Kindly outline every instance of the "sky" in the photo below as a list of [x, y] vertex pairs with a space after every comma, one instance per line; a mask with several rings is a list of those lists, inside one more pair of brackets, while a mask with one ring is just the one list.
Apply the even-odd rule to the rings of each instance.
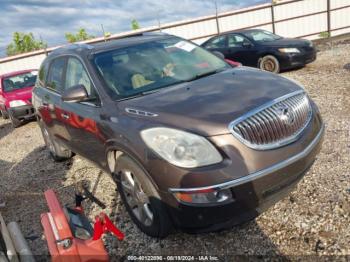
[[[28, 0], [0, 0], [0, 57], [5, 56], [6, 46], [11, 42], [13, 32], [32, 32], [36, 38], [47, 42], [49, 46], [53, 46], [66, 43], [64, 35], [68, 32], [76, 32], [80, 28], [85, 28], [89, 34], [96, 36], [102, 36], [101, 25], [102, 23], [106, 32], [115, 33], [130, 30], [132, 19], [136, 19], [142, 27], [154, 26], [158, 24], [157, 19], [157, 15], [162, 23], [180, 21], [186, 19], [215, 14], [215, 0], [113, 0]], [[228, 11], [252, 5], [269, 2], [269, 0], [217, 0], [218, 10], [220, 12]]]

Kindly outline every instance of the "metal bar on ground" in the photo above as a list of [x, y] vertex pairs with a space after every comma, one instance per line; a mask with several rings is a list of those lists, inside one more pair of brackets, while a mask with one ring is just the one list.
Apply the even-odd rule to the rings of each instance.
[[0, 234], [2, 234], [3, 239], [5, 243], [7, 251], [6, 252], [7, 257], [10, 262], [19, 262], [18, 256], [17, 256], [14, 245], [11, 238], [5, 222], [0, 212]]
[[23, 235], [17, 222], [10, 222], [7, 226], [9, 232], [12, 239], [12, 241], [16, 250], [19, 255], [20, 259], [21, 262], [35, 262], [35, 260], [31, 251]]

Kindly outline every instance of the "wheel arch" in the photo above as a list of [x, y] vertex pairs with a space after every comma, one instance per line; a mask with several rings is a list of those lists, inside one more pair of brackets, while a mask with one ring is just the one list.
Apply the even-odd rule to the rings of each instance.
[[144, 172], [152, 184], [156, 189], [158, 191], [160, 190], [157, 184], [146, 168], [144, 166], [142, 162], [141, 157], [134, 153], [129, 150], [126, 146], [121, 144], [116, 141], [109, 141], [106, 147], [105, 158], [106, 156], [107, 163], [107, 167], [113, 179], [118, 178], [118, 174], [114, 173], [117, 166], [117, 160], [120, 156], [125, 155], [132, 159], [132, 160], [136, 162]]
[[276, 54], [276, 53], [270, 50], [269, 51], [265, 51], [259, 54], [259, 56], [257, 64], [258, 69], [260, 67], [260, 63], [263, 57], [270, 55], [273, 56], [280, 62], [279, 58]]

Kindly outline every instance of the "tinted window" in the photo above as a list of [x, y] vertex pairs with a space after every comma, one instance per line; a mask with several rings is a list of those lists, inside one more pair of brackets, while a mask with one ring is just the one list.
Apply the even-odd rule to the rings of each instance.
[[139, 44], [124, 48], [120, 48], [106, 52], [100, 53], [95, 55], [94, 60], [98, 70], [106, 84], [107, 90], [112, 97], [116, 99], [130, 97], [161, 88], [198, 78], [202, 75], [213, 74], [219, 71], [227, 69], [228, 65], [223, 61], [204, 49], [195, 45], [192, 43], [176, 37], [172, 37], [165, 39], [157, 40]]
[[37, 71], [33, 71], [31, 72], [20, 74], [13, 76], [7, 77], [3, 79], [3, 88], [4, 92], [8, 92], [20, 89], [27, 87], [31, 87], [34, 86], [36, 79], [37, 75]]
[[48, 67], [48, 63], [46, 62], [44, 62], [41, 66], [39, 70], [38, 76], [37, 79], [37, 83], [42, 86], [45, 86], [46, 79], [47, 75]]
[[58, 92], [59, 92], [62, 90], [63, 84], [63, 72], [65, 64], [65, 58], [56, 58], [51, 64], [49, 74], [47, 82], [47, 86], [52, 89]]
[[228, 38], [228, 47], [239, 47], [243, 46], [244, 41], [245, 42], [248, 42], [248, 40], [243, 37], [239, 35], [233, 34], [234, 35], [229, 35]]
[[220, 36], [215, 38], [205, 45], [206, 48], [225, 48], [226, 44], [226, 36]]
[[72, 57], [68, 59], [67, 66], [66, 76], [65, 89], [66, 89], [79, 84], [84, 85], [86, 89], [89, 96], [90, 97], [96, 97], [96, 94], [89, 77], [83, 65], [78, 59]]

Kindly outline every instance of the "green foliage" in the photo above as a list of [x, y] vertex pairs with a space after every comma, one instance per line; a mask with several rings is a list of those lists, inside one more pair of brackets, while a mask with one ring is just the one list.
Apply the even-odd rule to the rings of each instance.
[[135, 19], [134, 18], [131, 22], [131, 26], [132, 30], [136, 30], [141, 28], [137, 20]]
[[319, 35], [320, 38], [329, 38], [330, 36], [329, 32], [325, 31], [326, 32], [321, 32]]
[[94, 38], [94, 36], [93, 35], [89, 35], [84, 28], [80, 28], [77, 33], [74, 34], [70, 33], [66, 33], [65, 36], [66, 40], [70, 43], [72, 43], [87, 40]]
[[7, 46], [6, 52], [8, 56], [19, 54], [36, 50], [42, 49], [47, 47], [47, 44], [40, 40], [36, 40], [32, 33], [27, 33], [29, 34], [19, 32], [15, 32], [13, 35], [13, 39], [11, 43]]

